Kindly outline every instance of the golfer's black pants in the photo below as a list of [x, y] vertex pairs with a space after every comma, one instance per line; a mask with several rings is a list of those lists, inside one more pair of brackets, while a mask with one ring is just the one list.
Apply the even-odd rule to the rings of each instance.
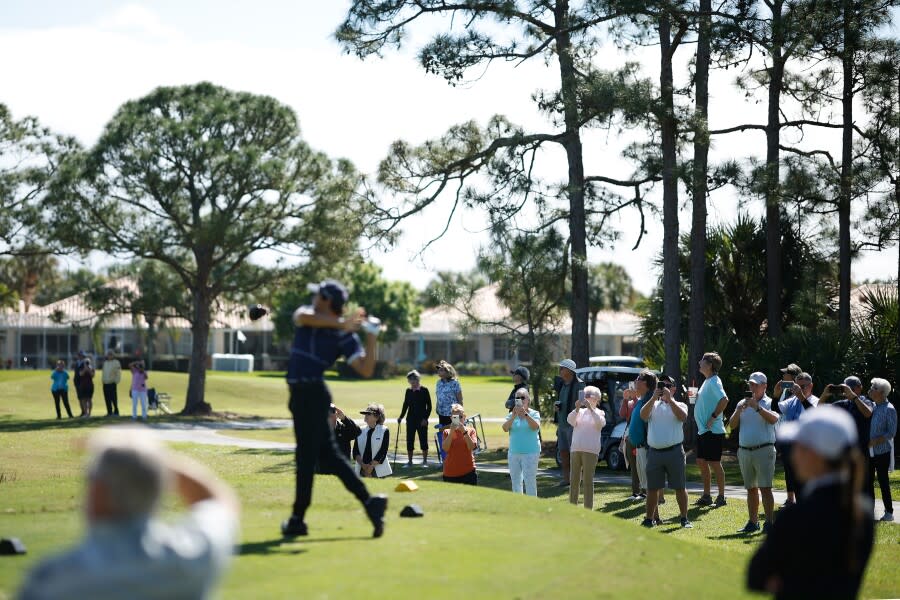
[[406, 423], [407, 452], [411, 454], [414, 450], [414, 447], [416, 434], [418, 434], [419, 442], [421, 451], [425, 452], [429, 449], [428, 440], [428, 425], [423, 426], [421, 425], [422, 419], [417, 417], [415, 420], [407, 420]]
[[106, 408], [108, 415], [118, 415], [119, 411], [117, 401], [117, 384], [113, 383], [105, 383], [103, 386], [103, 391]]
[[893, 514], [893, 508], [889, 475], [890, 457], [890, 452], [877, 455], [869, 459], [870, 487], [873, 498], [874, 496], [874, 483], [877, 473], [877, 478], [882, 496], [882, 500], [884, 504], [885, 512]]
[[67, 390], [52, 390], [51, 392], [54, 400], [57, 417], [61, 419], [60, 404], [61, 399], [69, 418], [73, 416], [69, 403]]
[[303, 520], [311, 501], [313, 482], [317, 461], [325, 469], [339, 478], [346, 488], [363, 504], [368, 500], [369, 494], [360, 478], [356, 476], [347, 459], [338, 448], [333, 432], [328, 421], [328, 412], [331, 401], [330, 394], [324, 382], [290, 384], [290, 396], [289, 407], [292, 414], [296, 445], [296, 493], [293, 514]]

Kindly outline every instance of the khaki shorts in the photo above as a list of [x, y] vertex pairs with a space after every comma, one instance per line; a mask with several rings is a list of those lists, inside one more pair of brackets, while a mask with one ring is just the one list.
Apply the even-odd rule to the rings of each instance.
[[742, 448], [738, 448], [738, 458], [745, 488], [772, 488], [776, 457], [776, 452], [774, 444], [753, 450], [749, 450]]

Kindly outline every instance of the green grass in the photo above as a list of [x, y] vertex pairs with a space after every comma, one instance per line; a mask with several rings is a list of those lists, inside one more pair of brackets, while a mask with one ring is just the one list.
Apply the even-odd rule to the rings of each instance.
[[[410, 494], [392, 493], [396, 479], [371, 482], [371, 489], [391, 493], [390, 517], [386, 537], [373, 542], [362, 510], [332, 476], [317, 477], [308, 539], [285, 543], [277, 533], [278, 522], [285, 517], [293, 496], [293, 462], [291, 453], [184, 444], [175, 447], [210, 466], [238, 490], [243, 506], [240, 550], [223, 584], [223, 598], [309, 597], [314, 598], [369, 597], [373, 589], [390, 598], [455, 597], [461, 593], [470, 598], [570, 598], [675, 596], [748, 597], [743, 587], [745, 564], [761, 536], [747, 537], [734, 533], [746, 520], [746, 504], [733, 500], [721, 510], [690, 508], [695, 530], [682, 530], [673, 523], [678, 511], [672, 495], [660, 511], [669, 524], [648, 532], [639, 526], [644, 506], [625, 500], [630, 491], [623, 486], [599, 485], [593, 513], [568, 504], [566, 491], [555, 486], [555, 479], [539, 479], [539, 500], [511, 494], [506, 474], [481, 473], [478, 488], [440, 484], [438, 471], [415, 468], [402, 473], [418, 480], [420, 490]], [[28, 566], [78, 539], [83, 532], [81, 519], [83, 458], [76, 444], [104, 419], [59, 423], [46, 418], [53, 408], [42, 376], [1, 372], [0, 387], [0, 536], [18, 536], [28, 545], [28, 555], [0, 559], [0, 598], [13, 594]], [[212, 406], [245, 414], [283, 411], [270, 416], [286, 417], [283, 382], [275, 378], [213, 374], [209, 377]], [[862, 597], [889, 597], [900, 588], [900, 576], [893, 567], [900, 559], [900, 526], [878, 524], [876, 548], [864, 584]], [[387, 399], [398, 388], [397, 383], [336, 382], [350, 407], [357, 397], [379, 390]], [[404, 503], [418, 502], [426, 512], [425, 519], [401, 519], [396, 516]], [[485, 396], [501, 407], [507, 385], [485, 380]], [[286, 432], [253, 432], [269, 440]], [[483, 458], [502, 460], [502, 450]], [[272, 381], [273, 398], [262, 397]], [[159, 382], [171, 376], [157, 372]], [[493, 384], [501, 395], [489, 393]]]

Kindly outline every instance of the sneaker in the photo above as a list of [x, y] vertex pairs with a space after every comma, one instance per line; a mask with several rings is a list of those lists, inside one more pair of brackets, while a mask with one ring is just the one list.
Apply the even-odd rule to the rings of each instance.
[[766, 521], [763, 525], [762, 530], [763, 534], [769, 534], [772, 528], [772, 522]]
[[687, 517], [681, 517], [680, 520], [680, 524], [682, 528], [687, 529], [692, 529], [693, 527], [692, 523], [690, 521]]
[[713, 504], [713, 501], [710, 495], [704, 493], [695, 503], [695, 505], [700, 506], [709, 506]]
[[642, 527], [652, 528], [656, 525], [654, 520], [645, 518], [641, 523]]
[[406, 463], [400, 468], [407, 469], [408, 469], [412, 467], [413, 465], [414, 464], [410, 461]]
[[885, 522], [893, 522], [894, 518], [893, 513], [888, 512], [884, 512], [886, 513], [881, 517], [880, 521]]
[[796, 504], [796, 502], [791, 500], [787, 500], [782, 504], [782, 508], [786, 508], [788, 507]]
[[640, 500], [646, 500], [647, 495], [645, 492], [641, 492], [639, 496]]
[[282, 522], [281, 529], [282, 534], [286, 537], [306, 536], [308, 533], [307, 526], [299, 517], [292, 515], [289, 519]]
[[663, 522], [658, 516], [654, 519], [654, 525], [659, 526], [660, 526], [664, 523]]
[[421, 464], [422, 467], [424, 468], [428, 468], [430, 465], [428, 461], [427, 460], [423, 460]]
[[718, 495], [715, 501], [715, 507], [718, 508], [727, 505], [727, 503], [726, 498], [722, 495]]
[[751, 534], [760, 531], [760, 527], [759, 522], [755, 523], [749, 520], [744, 527], [738, 530], [738, 533]]
[[373, 538], [377, 538], [382, 536], [384, 531], [384, 515], [387, 509], [388, 499], [386, 495], [382, 494], [369, 497], [365, 504], [365, 509], [368, 516], [373, 525]]

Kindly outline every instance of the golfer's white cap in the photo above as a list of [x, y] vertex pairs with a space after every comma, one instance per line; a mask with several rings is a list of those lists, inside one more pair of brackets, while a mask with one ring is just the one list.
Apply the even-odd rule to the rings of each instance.
[[824, 458], [833, 460], [843, 455], [847, 448], [857, 443], [858, 438], [854, 422], [847, 412], [838, 408], [830, 406], [822, 406], [804, 411], [799, 420], [783, 423], [777, 431], [777, 437], [780, 442], [790, 442], [803, 444]]

